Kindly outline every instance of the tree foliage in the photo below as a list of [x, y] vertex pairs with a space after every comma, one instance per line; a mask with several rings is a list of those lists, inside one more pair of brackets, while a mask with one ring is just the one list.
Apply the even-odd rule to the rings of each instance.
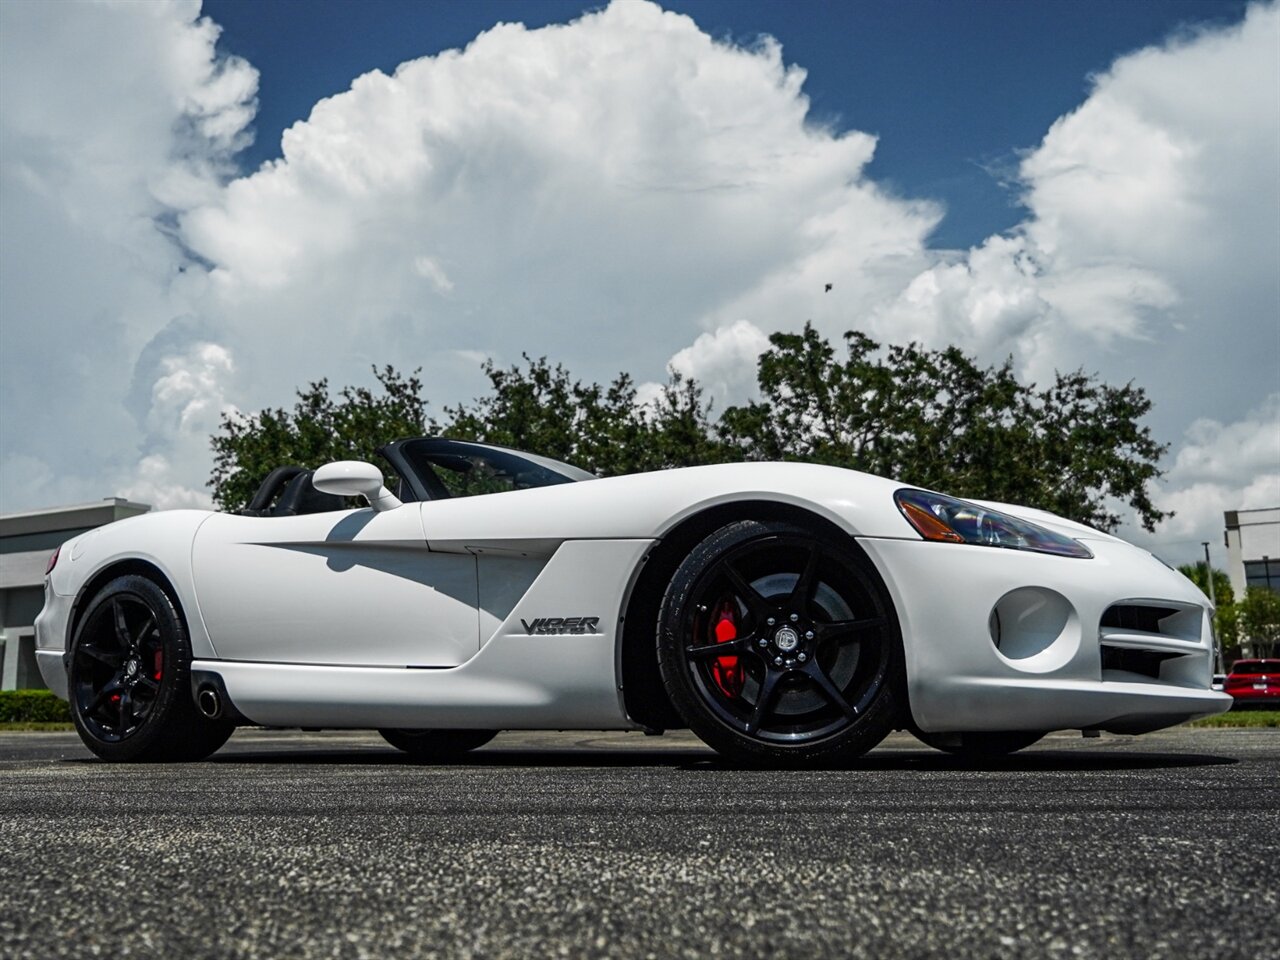
[[1152, 408], [1141, 387], [1111, 387], [1080, 371], [1057, 375], [1054, 384], [1042, 390], [1017, 382], [1010, 362], [984, 369], [955, 347], [932, 352], [914, 344], [882, 347], [861, 332], [846, 333], [844, 358], [808, 324], [800, 334], [773, 334], [770, 348], [759, 360], [760, 401], [726, 410], [720, 424], [722, 436], [749, 458], [806, 460], [857, 469], [957, 495], [1026, 504], [1110, 531], [1120, 523], [1115, 503], [1129, 503], [1149, 531], [1166, 515], [1151, 502], [1147, 486], [1161, 474], [1156, 463], [1165, 450], [1139, 422]]
[[1248, 586], [1238, 608], [1239, 631], [1241, 640], [1248, 643], [1253, 655], [1257, 657], [1271, 657], [1280, 652], [1280, 595], [1264, 586]]
[[534, 360], [525, 355], [523, 365], [503, 369], [488, 361], [483, 367], [493, 391], [470, 406], [446, 408], [448, 436], [499, 444], [569, 462], [602, 476], [608, 476], [721, 461], [731, 452], [715, 439], [709, 404], [697, 382], [674, 375], [650, 404], [638, 404], [636, 387], [628, 374], [620, 373], [608, 387], [573, 379], [562, 365], [551, 366], [545, 358]]
[[1118, 505], [1129, 504], [1148, 530], [1165, 516], [1149, 498], [1148, 485], [1161, 475], [1156, 463], [1164, 451], [1141, 422], [1152, 407], [1143, 390], [1130, 384], [1115, 388], [1079, 371], [1058, 375], [1046, 389], [1019, 383], [1010, 363], [983, 368], [956, 347], [932, 352], [914, 344], [883, 347], [859, 332], [845, 334], [843, 356], [808, 324], [800, 334], [775, 334], [758, 364], [759, 400], [730, 408], [717, 420], [700, 384], [675, 374], [650, 402], [640, 403], [633, 379], [623, 372], [607, 385], [575, 379], [563, 365], [524, 356], [521, 365], [484, 364], [491, 391], [473, 402], [445, 408], [442, 423], [430, 418], [417, 371], [405, 377], [389, 366], [374, 371], [381, 390], [345, 386], [335, 397], [323, 379], [300, 391], [294, 408], [225, 416], [212, 442], [216, 462], [211, 479], [216, 503], [227, 510], [243, 506], [272, 467], [287, 463], [315, 466], [333, 458], [371, 459], [374, 448], [396, 437], [429, 433], [502, 444], [577, 464], [602, 476], [733, 460], [802, 460], [859, 469], [961, 496], [1007, 501], [1037, 507], [1107, 530], [1119, 524]]
[[314, 467], [330, 461], [348, 459], [374, 460], [376, 448], [393, 439], [436, 431], [437, 425], [429, 416], [417, 370], [406, 376], [389, 366], [373, 370], [381, 391], [347, 385], [335, 397], [324, 378], [299, 391], [293, 409], [266, 409], [252, 415], [224, 414], [217, 433], [210, 439], [215, 461], [210, 480], [214, 502], [225, 511], [243, 508], [273, 468], [294, 463]]

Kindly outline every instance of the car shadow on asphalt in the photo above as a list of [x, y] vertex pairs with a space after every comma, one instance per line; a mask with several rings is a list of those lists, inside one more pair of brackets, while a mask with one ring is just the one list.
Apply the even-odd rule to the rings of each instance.
[[[282, 749], [230, 751], [213, 756], [208, 762], [215, 764], [354, 766], [405, 766], [475, 768], [495, 767], [504, 768], [663, 768], [702, 772], [766, 769], [726, 761], [706, 750], [691, 748], [605, 750], [595, 749], [518, 749], [482, 748], [454, 761], [421, 760], [397, 752], [373, 748], [332, 750], [290, 750]], [[880, 750], [847, 763], [803, 768], [809, 770], [888, 772], [893, 771], [941, 772], [999, 771], [1028, 773], [1149, 770], [1230, 765], [1240, 762], [1235, 758], [1216, 755], [1113, 750], [1030, 750], [1008, 757], [975, 761], [922, 750]]]

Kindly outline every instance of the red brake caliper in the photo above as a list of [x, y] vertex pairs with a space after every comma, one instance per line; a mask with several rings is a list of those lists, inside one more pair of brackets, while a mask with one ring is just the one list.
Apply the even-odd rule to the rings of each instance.
[[[718, 687], [729, 697], [736, 698], [741, 694], [744, 681], [744, 671], [738, 656], [724, 656], [716, 659], [712, 664], [712, 676]], [[719, 607], [713, 619], [713, 632], [717, 643], [724, 643], [737, 639], [736, 610], [732, 600], [725, 600]]]
[[157, 650], [154, 655], [153, 664], [154, 671], [153, 678], [156, 681], [160, 681], [162, 677], [163, 661], [163, 650]]

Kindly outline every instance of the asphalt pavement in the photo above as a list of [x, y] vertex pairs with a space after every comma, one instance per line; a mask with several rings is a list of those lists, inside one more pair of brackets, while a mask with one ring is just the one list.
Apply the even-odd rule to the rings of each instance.
[[972, 768], [897, 734], [850, 769], [779, 773], [728, 768], [689, 735], [506, 733], [456, 766], [418, 765], [383, 744], [376, 734], [241, 731], [208, 763], [142, 767], [97, 763], [70, 733], [0, 733], [0, 958], [203, 957], [868, 957], [1280, 957], [1280, 730], [1178, 729], [1137, 738], [1055, 735], [1007, 761]]

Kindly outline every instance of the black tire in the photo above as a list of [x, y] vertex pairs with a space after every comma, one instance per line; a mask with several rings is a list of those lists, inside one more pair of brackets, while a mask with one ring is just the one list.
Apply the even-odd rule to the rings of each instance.
[[989, 760], [1007, 756], [1034, 744], [1046, 736], [1045, 732], [1018, 731], [1008, 732], [927, 733], [917, 730], [913, 730], [914, 735], [926, 745], [964, 759], [977, 760]]
[[218, 749], [232, 733], [234, 724], [226, 720], [209, 720], [198, 712], [190, 688], [191, 649], [187, 630], [172, 598], [157, 584], [143, 576], [129, 575], [112, 580], [93, 597], [76, 629], [69, 653], [68, 689], [72, 718], [83, 742], [96, 755], [106, 760], [128, 762], [188, 761], [203, 759]]
[[839, 764], [871, 750], [897, 725], [905, 700], [905, 668], [896, 616], [887, 592], [871, 565], [852, 543], [782, 522], [739, 521], [720, 528], [698, 544], [676, 570], [661, 602], [658, 629], [658, 661], [668, 696], [687, 724], [703, 741], [733, 761], [753, 764], [794, 765]]
[[446, 760], [455, 758], [486, 744], [496, 736], [497, 731], [481, 730], [431, 730], [379, 729], [379, 733], [390, 745], [417, 759]]

